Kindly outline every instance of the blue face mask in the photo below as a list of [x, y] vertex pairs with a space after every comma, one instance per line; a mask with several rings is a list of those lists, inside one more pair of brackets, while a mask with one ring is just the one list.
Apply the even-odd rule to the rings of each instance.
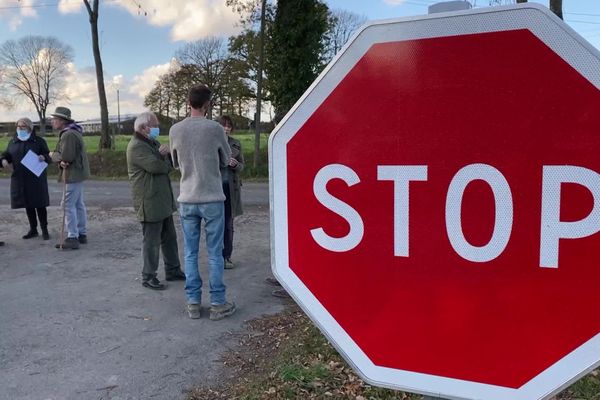
[[150, 128], [149, 137], [152, 139], [156, 139], [159, 135], [160, 130], [159, 127], [152, 127]]
[[31, 134], [29, 131], [22, 129], [17, 129], [17, 131], [16, 131], [18, 139], [22, 141], [26, 141], [30, 138]]

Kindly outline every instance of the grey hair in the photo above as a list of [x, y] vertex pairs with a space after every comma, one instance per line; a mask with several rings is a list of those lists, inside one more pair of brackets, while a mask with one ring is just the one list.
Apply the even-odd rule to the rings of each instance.
[[156, 115], [152, 112], [147, 111], [149, 112], [144, 112], [138, 115], [134, 122], [134, 131], [140, 133], [141, 128], [142, 128], [148, 125], [152, 120], [157, 119]]
[[23, 123], [28, 126], [29, 132], [32, 132], [33, 130], [33, 122], [28, 118], [24, 117], [17, 120], [16, 125], [18, 125], [19, 123]]

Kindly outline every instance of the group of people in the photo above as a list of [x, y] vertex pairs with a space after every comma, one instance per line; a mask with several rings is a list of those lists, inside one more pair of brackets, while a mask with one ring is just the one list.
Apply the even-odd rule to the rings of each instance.
[[[169, 133], [169, 145], [161, 144], [156, 140], [160, 133], [159, 122], [155, 114], [148, 112], [140, 114], [134, 122], [134, 136], [127, 146], [127, 159], [128, 173], [131, 180], [134, 208], [142, 226], [143, 241], [142, 250], [143, 265], [142, 272], [142, 285], [150, 289], [163, 290], [167, 287], [157, 277], [160, 248], [162, 252], [166, 281], [185, 280], [188, 316], [193, 319], [201, 318], [201, 299], [203, 282], [198, 269], [198, 261], [201, 227], [204, 222], [208, 260], [210, 299], [210, 320], [219, 320], [233, 314], [236, 309], [235, 303], [227, 301], [223, 273], [224, 269], [235, 267], [231, 260], [233, 237], [233, 218], [241, 213], [239, 172], [244, 168], [244, 160], [239, 141], [230, 136], [233, 126], [231, 118], [224, 116], [220, 118], [220, 124], [205, 117], [210, 105], [211, 91], [205, 85], [191, 88], [188, 95], [190, 116], [172, 126]], [[184, 239], [184, 272], [179, 261], [177, 236], [172, 215], [177, 209], [169, 175], [175, 168], [180, 170], [179, 212]]]
[[[218, 321], [236, 312], [236, 303], [227, 301], [225, 285], [223, 281], [224, 269], [235, 268], [231, 258], [233, 247], [233, 219], [242, 213], [240, 172], [245, 166], [240, 142], [231, 136], [234, 124], [229, 116], [221, 116], [218, 122], [207, 119], [206, 115], [211, 103], [211, 89], [202, 85], [191, 88], [188, 95], [190, 116], [172, 126], [169, 133], [169, 145], [159, 143], [160, 128], [157, 116], [151, 112], [143, 112], [134, 121], [134, 132], [126, 151], [128, 175], [131, 182], [134, 210], [142, 228], [142, 286], [154, 290], [164, 290], [167, 286], [156, 277], [161, 251], [167, 281], [185, 281], [188, 316], [193, 319], [201, 318], [201, 299], [203, 282], [198, 269], [198, 260], [202, 223], [205, 231], [208, 256], [210, 307], [209, 319]], [[55, 247], [63, 249], [78, 249], [80, 244], [87, 244], [87, 214], [83, 196], [83, 182], [91, 175], [81, 128], [71, 117], [71, 111], [65, 107], [58, 107], [52, 115], [51, 123], [54, 129], [60, 132], [56, 149], [51, 153], [44, 139], [36, 135], [32, 121], [26, 118], [17, 120], [16, 134], [0, 157], [1, 167], [12, 169], [11, 184], [11, 208], [26, 208], [30, 227], [23, 239], [38, 237], [38, 219], [44, 241], [49, 239], [46, 207], [49, 201], [46, 171], [37, 176], [20, 162], [30, 150], [42, 161], [59, 164], [59, 181], [63, 183], [64, 227], [68, 234]], [[179, 258], [178, 243], [173, 214], [178, 208], [184, 239], [184, 262], [183, 271]], [[176, 202], [169, 174], [178, 168], [181, 174], [180, 192]]]
[[[21, 162], [30, 151], [40, 161], [48, 163], [57, 163], [59, 167], [59, 181], [64, 183], [62, 204], [64, 212], [65, 225], [62, 229], [63, 234], [57, 248], [76, 249], [82, 244], [87, 242], [86, 228], [87, 222], [86, 208], [83, 199], [83, 181], [89, 177], [89, 165], [81, 128], [71, 117], [71, 111], [65, 107], [57, 107], [52, 116], [51, 123], [54, 129], [59, 131], [59, 139], [54, 151], [50, 152], [45, 140], [36, 134], [33, 122], [28, 118], [20, 118], [16, 123], [16, 131], [14, 137], [10, 140], [6, 149], [0, 156], [0, 165], [5, 169], [12, 171], [10, 189], [11, 209], [25, 208], [29, 224], [29, 230], [22, 239], [31, 239], [39, 236], [38, 223], [44, 240], [50, 240], [48, 228], [47, 208], [49, 204], [49, 198], [47, 178], [47, 169], [43, 170], [39, 176]], [[67, 236], [63, 237], [66, 226]]]

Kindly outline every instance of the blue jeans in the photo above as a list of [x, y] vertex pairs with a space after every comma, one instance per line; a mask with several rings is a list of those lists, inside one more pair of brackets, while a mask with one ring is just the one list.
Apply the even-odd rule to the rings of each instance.
[[79, 182], [75, 183], [67, 183], [66, 188], [64, 209], [65, 207], [65, 214], [66, 226], [68, 234], [68, 238], [77, 238], [81, 235], [86, 235], [87, 233], [86, 227], [87, 221], [87, 215], [83, 197], [83, 182]]
[[184, 240], [184, 261], [186, 280], [185, 288], [188, 304], [201, 304], [201, 296], [202, 280], [199, 273], [198, 262], [199, 245], [200, 241], [202, 220], [205, 221], [206, 242], [208, 257], [209, 284], [211, 305], [223, 305], [226, 301], [225, 293], [226, 287], [223, 282], [224, 261], [222, 253], [223, 249], [224, 223], [224, 202], [214, 202], [210, 203], [180, 203], [180, 217], [182, 225]]

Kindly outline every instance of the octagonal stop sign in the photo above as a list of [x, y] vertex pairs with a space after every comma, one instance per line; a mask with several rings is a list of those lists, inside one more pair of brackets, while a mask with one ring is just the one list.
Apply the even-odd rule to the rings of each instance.
[[282, 284], [362, 377], [372, 384], [450, 398], [470, 399], [527, 400], [547, 398], [594, 367], [600, 362], [600, 233], [600, 54], [543, 6], [525, 5], [371, 23], [360, 30], [281, 122], [269, 141], [273, 271]]

